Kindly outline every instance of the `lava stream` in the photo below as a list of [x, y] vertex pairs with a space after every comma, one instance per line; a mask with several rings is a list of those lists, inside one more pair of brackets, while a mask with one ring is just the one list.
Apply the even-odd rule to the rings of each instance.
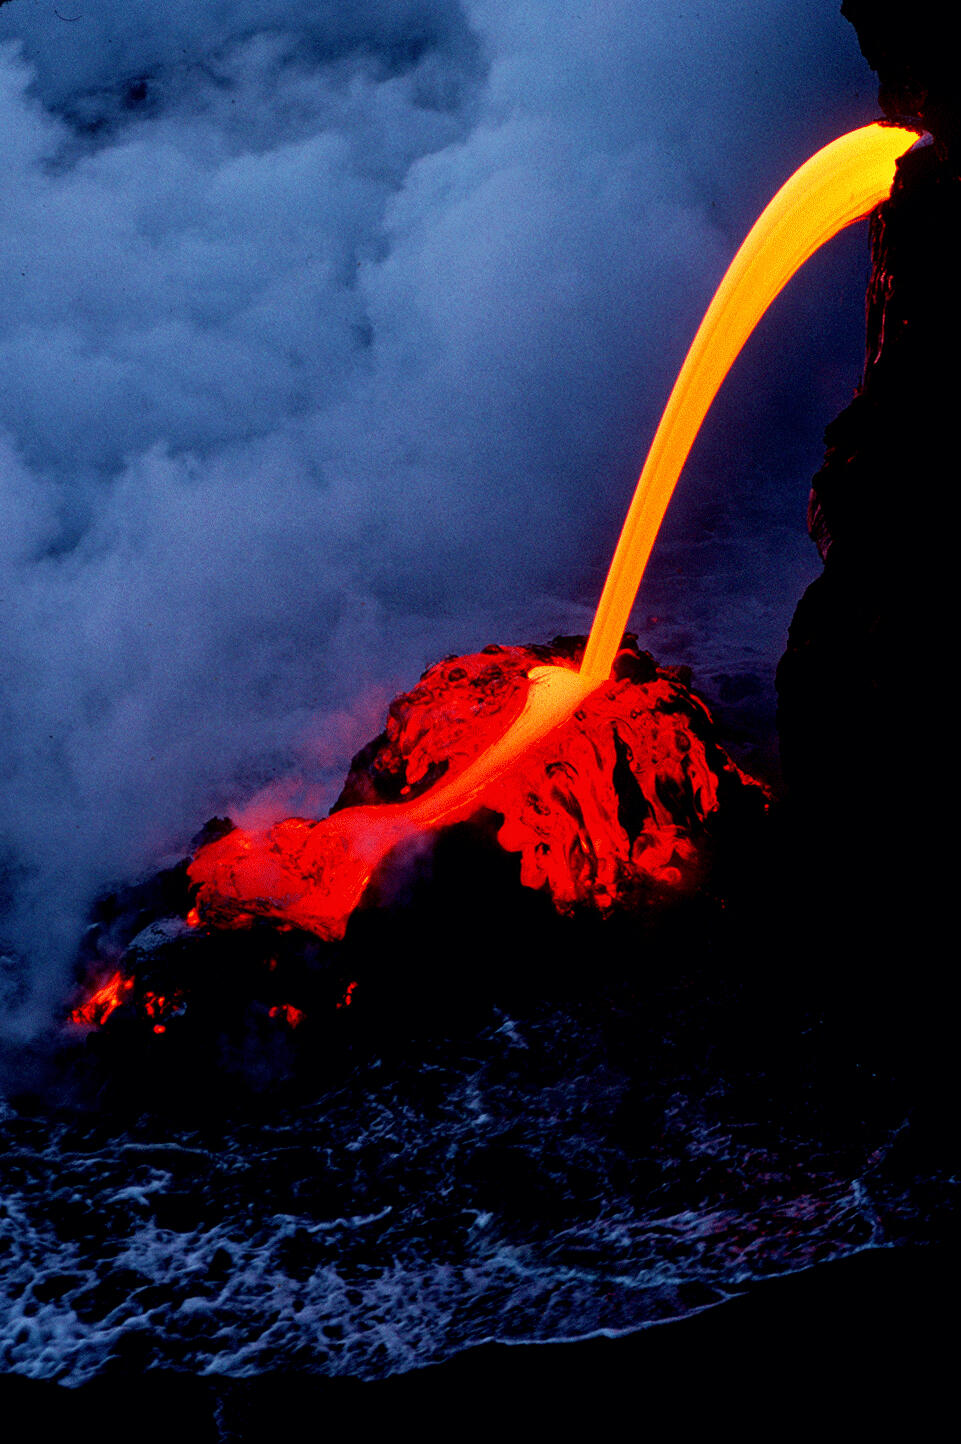
[[[191, 879], [202, 886], [198, 899], [201, 917], [208, 922], [216, 919], [216, 896], [228, 865], [232, 889], [243, 889], [250, 917], [267, 912], [327, 937], [337, 937], [360, 900], [375, 869], [391, 850], [408, 838], [467, 818], [480, 806], [488, 789], [525, 753], [571, 715], [595, 686], [577, 670], [558, 666], [533, 667], [512, 700], [515, 716], [508, 728], [451, 777], [416, 799], [402, 803], [352, 807], [329, 815], [322, 827], [295, 818], [278, 825], [263, 839], [238, 830], [201, 849], [190, 868]], [[306, 885], [290, 892], [291, 853], [299, 853], [297, 872]], [[238, 914], [231, 908], [230, 925], [237, 926]]]
[[409, 802], [353, 807], [333, 814], [322, 823], [290, 818], [262, 836], [236, 832], [199, 850], [190, 869], [202, 922], [238, 927], [258, 915], [284, 919], [328, 937], [340, 936], [379, 862], [405, 838], [466, 818], [482, 804], [487, 789], [553, 729], [566, 721], [592, 691], [607, 683], [652, 548], [673, 490], [707, 410], [735, 359], [767, 308], [803, 263], [842, 228], [863, 217], [890, 194], [898, 159], [918, 140], [918, 131], [878, 122], [843, 136], [809, 158], [780, 190], [758, 219], [729, 267], [699, 327], [663, 413], [624, 523], [579, 671], [559, 666], [532, 668], [506, 713], [514, 714], [506, 729], [485, 747], [481, 728], [478, 735], [479, 754], [424, 794]]
[[751, 229], [721, 281], [684, 360], [653, 439], [611, 563], [582, 664], [581, 672], [599, 682], [609, 675], [656, 537], [680, 474], [709, 407], [739, 353], [772, 302], [809, 257], [844, 228], [865, 217], [890, 194], [898, 159], [919, 140], [918, 130], [876, 122], [838, 138], [805, 162], [776, 194]]

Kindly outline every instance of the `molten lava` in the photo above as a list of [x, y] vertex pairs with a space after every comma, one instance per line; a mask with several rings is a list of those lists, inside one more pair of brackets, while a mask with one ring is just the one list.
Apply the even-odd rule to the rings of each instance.
[[600, 682], [609, 674], [652, 549], [679, 476], [708, 409], [740, 351], [773, 301], [807, 259], [842, 229], [865, 216], [890, 194], [898, 159], [919, 140], [917, 130], [877, 122], [838, 138], [805, 162], [783, 186], [758, 218], [724, 275], [690, 347], [669, 398], [644, 465], [611, 564], [582, 665], [584, 674]]
[[269, 1009], [269, 1016], [274, 1019], [278, 1019], [286, 1024], [291, 1028], [297, 1028], [302, 1024], [306, 1016], [304, 1012], [291, 1004], [279, 1004]]
[[625, 649], [614, 678], [591, 692], [571, 714], [563, 688], [565, 714], [554, 726], [531, 739], [520, 754], [490, 766], [509, 718], [531, 697], [530, 677], [568, 677], [580, 685], [573, 661], [537, 668], [545, 649], [492, 647], [472, 656], [449, 659], [426, 672], [417, 688], [393, 702], [384, 736], [360, 755], [337, 808], [324, 820], [287, 819], [260, 836], [237, 830], [199, 850], [190, 868], [200, 917], [207, 926], [238, 929], [261, 917], [292, 924], [328, 940], [340, 938], [379, 863], [402, 841], [487, 809], [503, 818], [496, 837], [506, 851], [519, 854], [521, 884], [546, 889], [560, 912], [584, 905], [603, 910], [632, 901], [644, 890], [677, 888], [697, 876], [699, 836], [719, 804], [720, 791], [749, 785], [713, 738], [709, 713], [680, 680], [635, 649]]
[[[841, 137], [808, 160], [773, 198], [734, 257], [699, 328], [665, 407], [625, 521], [579, 668], [569, 649], [558, 656], [543, 648], [490, 648], [473, 656], [450, 659], [427, 671], [418, 687], [392, 704], [385, 734], [358, 759], [339, 805], [323, 821], [291, 817], [259, 835], [236, 829], [199, 848], [188, 870], [197, 898], [185, 917], [189, 929], [244, 928], [261, 918], [337, 940], [385, 859], [407, 841], [486, 811], [499, 816], [498, 842], [519, 858], [521, 883], [546, 890], [561, 912], [584, 905], [602, 911], [696, 879], [700, 838], [724, 794], [750, 787], [712, 736], [707, 710], [671, 673], [657, 669], [647, 655], [628, 650], [615, 665], [642, 575], [679, 475], [711, 402], [743, 345], [772, 301], [813, 251], [889, 196], [898, 158], [919, 139], [913, 129], [876, 123]], [[101, 1024], [128, 998], [134, 983], [117, 972], [70, 1015], [78, 1023]], [[143, 1006], [157, 1033], [184, 1005], [177, 997], [146, 995]], [[296, 1028], [304, 1015], [287, 1003], [273, 1005], [270, 1016]], [[337, 1007], [349, 1007], [355, 985], [351, 983]]]
[[69, 1021], [75, 1024], [87, 1026], [96, 1026], [104, 1024], [112, 1013], [126, 1001], [133, 989], [133, 980], [124, 976], [123, 972], [117, 971], [69, 1014]]
[[[435, 691], [406, 754], [391, 741], [387, 771], [403, 755], [405, 780], [394, 801], [368, 800], [320, 821], [291, 818], [258, 837], [240, 830], [201, 849], [190, 868], [200, 919], [209, 926], [238, 927], [267, 916], [337, 939], [384, 858], [406, 839], [468, 817], [482, 806], [503, 814], [501, 845], [520, 854], [522, 882], [547, 887], [559, 908], [590, 898], [599, 907], [623, 890], [625, 867], [636, 877], [676, 883], [690, 857], [690, 840], [662, 800], [667, 790], [660, 768], [668, 767], [671, 785], [688, 788], [699, 821], [716, 806], [715, 780], [684, 730], [666, 740], [665, 695], [647, 695], [631, 713], [632, 725], [610, 720], [617, 684], [608, 680], [641, 579], [673, 489], [708, 408], [742, 347], [768, 307], [805, 260], [842, 228], [865, 215], [891, 192], [897, 159], [919, 138], [914, 130], [876, 123], [839, 138], [808, 160], [780, 190], [751, 230], [718, 288], [678, 376], [644, 465], [610, 569], [581, 666], [539, 666], [515, 649], [516, 666], [487, 668], [475, 658], [462, 658], [446, 673], [447, 686]], [[616, 819], [616, 799], [585, 777], [614, 773], [600, 763], [618, 739], [646, 808], [646, 822], [632, 839]], [[570, 719], [590, 719], [583, 730]]]

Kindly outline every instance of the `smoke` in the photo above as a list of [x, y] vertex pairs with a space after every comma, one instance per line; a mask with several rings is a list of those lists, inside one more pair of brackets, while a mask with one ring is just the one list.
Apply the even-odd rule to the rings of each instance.
[[[679, 4], [674, 0], [377, 0], [77, 3], [16, 0], [0, 9], [0, 652], [0, 858], [7, 915], [6, 1012], [32, 1019], [57, 1002], [86, 908], [96, 891], [178, 853], [212, 811], [324, 809], [336, 791], [350, 753], [378, 729], [387, 698], [443, 653], [586, 627], [655, 417], [703, 307], [741, 235], [785, 175], [820, 143], [873, 115], [872, 88], [852, 34], [828, 4]], [[773, 666], [793, 600], [809, 573], [802, 515], [821, 430], [858, 379], [864, 239], [842, 248], [783, 304], [738, 370], [699, 451], [640, 608], [663, 658], [733, 672]]]

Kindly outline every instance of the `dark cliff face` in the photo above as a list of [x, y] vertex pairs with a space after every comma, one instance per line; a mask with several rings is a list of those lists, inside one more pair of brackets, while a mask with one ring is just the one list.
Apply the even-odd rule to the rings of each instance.
[[862, 53], [879, 77], [879, 102], [885, 114], [893, 118], [908, 116], [918, 118], [935, 137], [941, 147], [957, 156], [961, 133], [961, 116], [958, 103], [958, 66], [961, 53], [961, 11], [956, 0], [924, 0], [908, 6], [900, 0], [844, 0], [840, 11], [856, 28]]
[[959, 178], [958, 5], [907, 7], [847, 0], [843, 12], [856, 24], [864, 52], [879, 72], [881, 103], [888, 115], [916, 115], [934, 138], [903, 157], [890, 200], [872, 218], [865, 372], [854, 400], [827, 429], [825, 462], [814, 479], [809, 515], [811, 532], [825, 559], [823, 574], [810, 586], [797, 607], [778, 674], [779, 720], [790, 848], [784, 903], [807, 938], [806, 954], [849, 999], [852, 1024], [884, 1052], [912, 1057], [933, 1099], [942, 1095], [956, 1048], [952, 1030], [958, 1004], [957, 970], [944, 945], [954, 931], [954, 741], [947, 702], [956, 651], [957, 504], [961, 392], [957, 354], [961, 326], [961, 182]]
[[898, 13], [893, 6], [848, 0], [843, 11], [857, 25], [863, 49], [880, 74], [882, 103], [888, 114], [916, 114], [932, 129], [933, 143], [916, 148], [902, 160], [891, 199], [876, 212], [871, 229], [872, 267], [867, 299], [867, 347], [863, 382], [850, 406], [827, 428], [825, 461], [813, 484], [809, 514], [810, 530], [826, 561], [823, 575], [808, 589], [797, 609], [778, 674], [779, 720], [785, 776], [798, 806], [819, 818], [847, 814], [868, 845], [880, 845], [879, 829], [901, 809], [917, 818], [940, 795], [938, 718], [934, 710], [937, 679], [953, 659], [954, 574], [961, 390], [956, 354], [961, 326], [961, 182], [958, 161], [959, 95], [948, 82], [961, 62], [955, 7], [922, 6]]

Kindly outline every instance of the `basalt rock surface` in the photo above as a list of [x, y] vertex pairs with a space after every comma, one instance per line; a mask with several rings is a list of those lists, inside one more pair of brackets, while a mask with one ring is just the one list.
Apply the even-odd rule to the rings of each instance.
[[961, 14], [955, 0], [923, 0], [919, 5], [907, 6], [897, 0], [844, 0], [840, 11], [856, 28], [862, 52], [879, 79], [879, 102], [885, 114], [892, 118], [916, 117], [935, 138], [938, 147], [957, 156], [961, 132], [958, 78], [961, 50]]
[[957, 339], [961, 329], [961, 179], [933, 144], [905, 156], [890, 200], [875, 213], [871, 229], [872, 269], [867, 298], [867, 354], [863, 382], [849, 407], [827, 428], [825, 462], [814, 480], [809, 507], [810, 530], [824, 558], [824, 573], [809, 587], [796, 612], [778, 675], [783, 766], [789, 785], [810, 804], [872, 815], [885, 811], [891, 760], [904, 753], [908, 676], [933, 678], [949, 654], [951, 539], [955, 533], [955, 483], [959, 465]]
[[[799, 604], [778, 674], [779, 720], [785, 776], [799, 808], [815, 816], [841, 811], [864, 820], [861, 840], [869, 846], [879, 820], [891, 818], [891, 766], [914, 767], [911, 734], [918, 725], [906, 696], [915, 686], [929, 687], [954, 652], [949, 621], [956, 527], [955, 487], [959, 463], [957, 350], [961, 324], [961, 183], [958, 145], [961, 105], [956, 79], [961, 52], [957, 6], [926, 5], [909, 12], [893, 5], [848, 0], [842, 10], [856, 24], [864, 53], [880, 75], [880, 102], [888, 115], [916, 115], [934, 139], [903, 157], [890, 199], [876, 211], [871, 224], [871, 267], [866, 316], [866, 358], [863, 379], [850, 406], [827, 428], [825, 462], [813, 481], [808, 524], [826, 565]], [[911, 808], [925, 807], [934, 789], [916, 788]], [[923, 748], [930, 748], [931, 734], [922, 723]]]
[[917, 1053], [938, 1057], [938, 1018], [945, 1016], [949, 983], [939, 943], [950, 879], [943, 839], [951, 782], [938, 696], [953, 662], [959, 450], [959, 378], [957, 351], [961, 329], [961, 113], [959, 15], [956, 3], [907, 7], [870, 0], [847, 0], [842, 11], [857, 27], [862, 50], [880, 77], [880, 104], [888, 116], [916, 116], [933, 137], [902, 158], [890, 199], [871, 218], [865, 373], [854, 400], [826, 430], [826, 456], [810, 492], [809, 527], [825, 565], [798, 605], [778, 672], [780, 748], [797, 848], [798, 912], [817, 919], [817, 951], [851, 987], [858, 1018], [880, 1005], [867, 1027], [903, 1037], [909, 1013]]

